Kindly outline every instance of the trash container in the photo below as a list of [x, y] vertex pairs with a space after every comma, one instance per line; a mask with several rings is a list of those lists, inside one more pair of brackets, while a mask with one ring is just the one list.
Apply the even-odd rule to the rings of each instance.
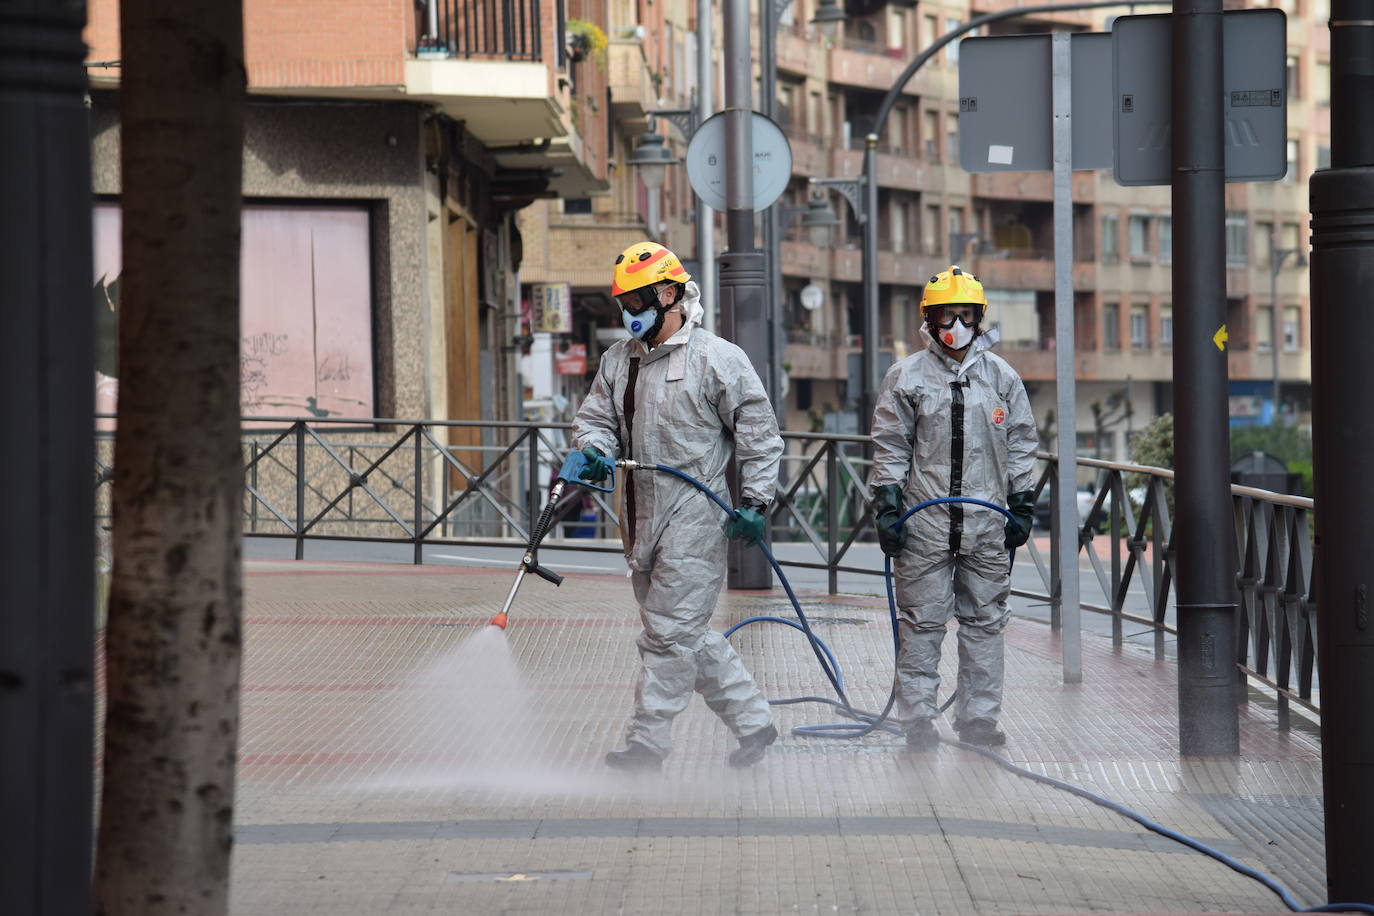
[[1233, 462], [1231, 469], [1231, 481], [1235, 484], [1292, 495], [1299, 495], [1301, 491], [1302, 475], [1295, 472], [1290, 472], [1281, 460], [1264, 452], [1255, 451]]

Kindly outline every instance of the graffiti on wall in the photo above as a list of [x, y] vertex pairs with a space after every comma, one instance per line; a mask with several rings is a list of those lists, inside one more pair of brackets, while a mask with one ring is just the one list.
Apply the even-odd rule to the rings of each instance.
[[[243, 415], [250, 417], [372, 416], [375, 404], [372, 337], [372, 286], [368, 211], [361, 207], [281, 206], [248, 205], [244, 207], [240, 275], [241, 329], [240, 352], [240, 397]], [[101, 202], [95, 207], [94, 224], [98, 364], [97, 411], [113, 413], [117, 396], [115, 329], [118, 316], [118, 282], [121, 266], [119, 205]], [[102, 357], [108, 332], [110, 360]]]

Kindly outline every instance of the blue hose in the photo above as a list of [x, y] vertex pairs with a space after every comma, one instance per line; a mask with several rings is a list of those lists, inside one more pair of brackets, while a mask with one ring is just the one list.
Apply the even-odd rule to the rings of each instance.
[[[842, 739], [860, 738], [878, 729], [901, 735], [903, 730], [886, 721], [896, 699], [896, 679], [883, 712], [876, 714], [856, 709], [847, 700], [839, 664], [828, 646], [815, 635], [789, 582], [767, 544], [760, 542], [759, 546], [777, 575], [798, 617], [798, 622], [772, 616], [751, 617], [737, 623], [725, 632], [726, 638], [744, 626], [763, 622], [784, 624], [804, 633], [839, 700], [812, 696], [769, 701], [771, 706], [816, 703], [831, 705], [856, 722], [794, 727], [793, 733], [800, 736]], [[1308, 913], [1339, 912], [1374, 913], [1374, 906], [1366, 903], [1331, 903], [1304, 909], [1287, 889], [1275, 879], [1191, 837], [1168, 828], [1121, 804], [1064, 781], [1023, 768], [980, 746], [954, 741], [949, 743], [987, 758], [1013, 773], [1073, 794], [1113, 811], [1160, 835], [1185, 845], [1218, 861], [1237, 872], [1259, 882], [1278, 896], [1290, 911]], [[996, 510], [1012, 520], [1017, 520], [1007, 509], [990, 502], [966, 497], [941, 497], [917, 504], [904, 513], [898, 523], [902, 524], [915, 513], [941, 503], [968, 503]], [[641, 465], [679, 478], [695, 487], [711, 499], [733, 520], [736, 511], [704, 484], [676, 468], [665, 465]], [[899, 645], [896, 601], [891, 559], [885, 556], [884, 570], [895, 653]]]

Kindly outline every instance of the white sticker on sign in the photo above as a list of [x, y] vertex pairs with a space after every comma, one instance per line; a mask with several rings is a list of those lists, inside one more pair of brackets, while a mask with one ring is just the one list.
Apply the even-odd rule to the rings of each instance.
[[1013, 163], [1014, 148], [1010, 146], [998, 145], [990, 145], [988, 152], [988, 163], [996, 165], [1009, 165]]

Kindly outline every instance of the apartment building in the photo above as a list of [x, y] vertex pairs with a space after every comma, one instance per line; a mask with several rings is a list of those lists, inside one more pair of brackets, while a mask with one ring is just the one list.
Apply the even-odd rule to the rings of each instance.
[[[919, 299], [923, 280], [953, 260], [973, 270], [990, 289], [990, 320], [1002, 333], [999, 351], [1024, 375], [1043, 433], [1054, 431], [1054, 321], [1051, 183], [1049, 173], [968, 174], [958, 167], [957, 44], [930, 61], [907, 85], [882, 134], [878, 151], [881, 343], [883, 363], [919, 347]], [[1308, 333], [1306, 176], [1329, 157], [1329, 51], [1326, 0], [1288, 0], [1289, 171], [1282, 182], [1227, 185], [1227, 281], [1232, 423], [1268, 422], [1275, 366], [1281, 379], [1282, 410], [1289, 422], [1309, 422], [1310, 348]], [[1119, 187], [1108, 172], [1080, 172], [1073, 177], [1074, 272], [1080, 454], [1126, 458], [1131, 435], [1173, 404], [1172, 364], [1173, 316], [1170, 270], [1172, 235], [1169, 189]], [[578, 326], [562, 340], [588, 345], [593, 367], [598, 338], [614, 334], [615, 316], [605, 295], [607, 258], [639, 233], [653, 235], [692, 257], [691, 198], [683, 169], [670, 169], [654, 228], [649, 227], [649, 193], [624, 165], [647, 110], [685, 106], [697, 88], [691, 63], [695, 52], [693, 5], [681, 1], [616, 7], [610, 13], [611, 51], [649, 69], [655, 97], [641, 103], [643, 88], [611, 59], [611, 107], [623, 115], [613, 130], [612, 175], [606, 196], [538, 203], [521, 214], [525, 237], [547, 239], [546, 261], [522, 268], [523, 283], [569, 283]], [[793, 177], [781, 206], [804, 207], [811, 177], [857, 177], [879, 101], [917, 51], [971, 16], [1015, 6], [1008, 0], [976, 0], [970, 3], [849, 2], [840, 35], [828, 40], [811, 24], [816, 0], [796, 0], [782, 15], [777, 37], [777, 118], [792, 143]], [[783, 295], [775, 317], [785, 338], [786, 424], [793, 429], [855, 429], [854, 376], [862, 340], [861, 227], [842, 199], [831, 196], [845, 222], [830, 246], [816, 247], [795, 219], [780, 244]], [[1087, 11], [1004, 21], [991, 34], [1110, 29], [1110, 15]], [[574, 403], [583, 381], [575, 375], [559, 379], [560, 390]], [[657, 18], [637, 32], [629, 23], [647, 11]], [[659, 127], [681, 156], [684, 147], [672, 128]]]
[[[519, 330], [518, 271], [531, 248], [516, 226], [515, 213], [540, 198], [580, 199], [609, 188], [606, 109], [579, 101], [605, 89], [605, 78], [578, 69], [572, 60], [585, 45], [561, 0], [363, 0], [342, 4], [310, 0], [245, 0], [245, 47], [249, 96], [244, 153], [243, 293], [243, 401], [245, 414], [512, 419], [521, 415], [516, 359]], [[119, 67], [118, 0], [92, 0], [86, 37], [91, 81], [97, 280], [112, 283], [119, 274]], [[453, 444], [477, 444], [475, 431], [454, 431]]]

